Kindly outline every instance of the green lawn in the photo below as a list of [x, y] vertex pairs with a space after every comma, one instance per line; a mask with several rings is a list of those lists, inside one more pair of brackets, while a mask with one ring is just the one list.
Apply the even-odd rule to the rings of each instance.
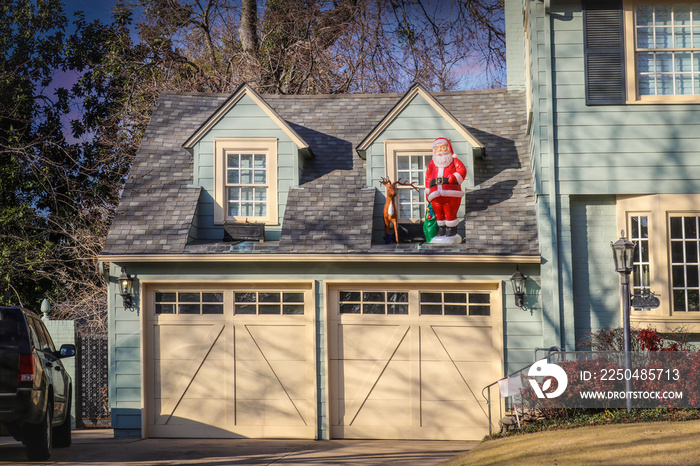
[[545, 465], [603, 464], [610, 465], [661, 465], [700, 464], [700, 420], [679, 422], [647, 422], [631, 424], [602, 425], [518, 435], [483, 442], [472, 450], [456, 457], [444, 464], [449, 466], [468, 465], [528, 465], [532, 464]]

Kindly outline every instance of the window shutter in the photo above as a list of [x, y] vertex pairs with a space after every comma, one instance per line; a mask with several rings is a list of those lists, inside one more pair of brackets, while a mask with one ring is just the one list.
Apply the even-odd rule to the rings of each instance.
[[585, 0], [583, 10], [586, 101], [586, 105], [612, 105], [625, 103], [625, 78], [624, 65], [623, 18], [620, 0]]

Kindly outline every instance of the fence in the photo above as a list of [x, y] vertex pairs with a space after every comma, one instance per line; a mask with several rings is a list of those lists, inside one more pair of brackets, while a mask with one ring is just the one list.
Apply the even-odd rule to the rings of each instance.
[[77, 374], [78, 380], [76, 384], [78, 397], [76, 401], [80, 411], [78, 418], [78, 427], [109, 427], [111, 423], [108, 398], [108, 344], [106, 335], [78, 335], [78, 363], [80, 369]]

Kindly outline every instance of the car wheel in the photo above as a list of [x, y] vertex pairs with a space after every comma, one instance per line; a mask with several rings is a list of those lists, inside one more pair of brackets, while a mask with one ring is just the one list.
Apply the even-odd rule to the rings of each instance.
[[71, 431], [71, 393], [69, 392], [68, 400], [65, 409], [65, 419], [63, 423], [53, 429], [53, 446], [56, 448], [63, 448], [68, 447], [72, 444]]
[[25, 439], [26, 450], [27, 456], [30, 461], [42, 461], [47, 459], [51, 456], [52, 440], [52, 416], [53, 408], [49, 402], [46, 409], [46, 414], [43, 420], [40, 424], [32, 425], [26, 425], [27, 429]]

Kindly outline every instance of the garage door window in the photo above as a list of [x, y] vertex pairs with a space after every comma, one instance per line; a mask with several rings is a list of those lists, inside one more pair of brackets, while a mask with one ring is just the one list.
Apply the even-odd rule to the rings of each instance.
[[404, 315], [408, 314], [408, 292], [376, 291], [340, 291], [340, 314], [372, 314], [376, 315], [389, 314], [395, 314]]
[[223, 314], [223, 292], [192, 292], [185, 291], [181, 292], [155, 292], [155, 310], [156, 314], [206, 314]]
[[486, 293], [446, 292], [420, 292], [420, 315], [468, 316], [486, 316], [490, 315], [490, 295]]
[[239, 315], [243, 314], [274, 315], [304, 315], [304, 292], [236, 292], [234, 295], [234, 312]]

